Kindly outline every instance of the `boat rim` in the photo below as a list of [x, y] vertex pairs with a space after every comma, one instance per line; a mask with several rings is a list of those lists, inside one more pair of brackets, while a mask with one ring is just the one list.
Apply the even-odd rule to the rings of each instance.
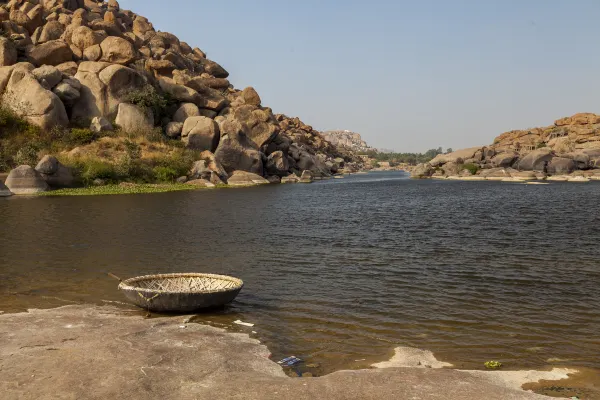
[[[131, 290], [144, 293], [163, 294], [202, 294], [223, 293], [243, 289], [244, 283], [241, 279], [226, 275], [213, 274], [207, 273], [172, 273], [170, 274], [158, 274], [139, 276], [123, 280], [118, 287], [121, 290]], [[169, 291], [158, 289], [150, 289], [133, 286], [133, 283], [144, 280], [158, 279], [181, 278], [184, 277], [198, 277], [213, 278], [230, 281], [235, 283], [236, 287], [201, 291], [196, 290], [188, 291]]]

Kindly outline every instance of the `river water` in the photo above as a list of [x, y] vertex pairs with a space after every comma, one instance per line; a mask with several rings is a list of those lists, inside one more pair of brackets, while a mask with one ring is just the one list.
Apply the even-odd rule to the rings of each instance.
[[[401, 172], [351, 176], [307, 185], [277, 185], [253, 188], [125, 196], [0, 199], [0, 311], [11, 312], [77, 303], [124, 301], [114, 282], [105, 276], [108, 271], [123, 277], [165, 272], [209, 272], [236, 275], [247, 284], [235, 302], [224, 311], [199, 315], [197, 321], [249, 332], [265, 343], [277, 357], [295, 355], [322, 366], [322, 373], [344, 368], [357, 368], [390, 358], [396, 346], [410, 346], [432, 350], [437, 358], [464, 368], [481, 369], [485, 360], [500, 360], [510, 369], [546, 367], [552, 365], [600, 368], [600, 184], [560, 183], [539, 186], [496, 182], [413, 181]], [[239, 328], [231, 323], [238, 318], [256, 324], [254, 328]]]

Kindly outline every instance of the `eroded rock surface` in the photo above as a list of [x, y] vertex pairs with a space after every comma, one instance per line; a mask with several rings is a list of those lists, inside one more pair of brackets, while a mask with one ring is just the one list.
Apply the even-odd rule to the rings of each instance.
[[[143, 319], [137, 311], [130, 313], [111, 307], [69, 306], [51, 310], [32, 310], [28, 313], [0, 315], [0, 388], [3, 398], [24, 400], [66, 398], [89, 399], [163, 399], [167, 400], [220, 399], [278, 400], [285, 396], [300, 400], [329, 399], [346, 399], [377, 400], [418, 398], [425, 399], [464, 400], [482, 399], [495, 400], [541, 400], [547, 397], [525, 392], [513, 386], [524, 376], [499, 376], [493, 373], [423, 368], [397, 368], [339, 372], [319, 378], [288, 378], [278, 365], [269, 359], [270, 353], [266, 347], [244, 334], [229, 333], [221, 329], [190, 323], [183, 323], [184, 317]], [[533, 380], [563, 377], [564, 371], [530, 373]]]

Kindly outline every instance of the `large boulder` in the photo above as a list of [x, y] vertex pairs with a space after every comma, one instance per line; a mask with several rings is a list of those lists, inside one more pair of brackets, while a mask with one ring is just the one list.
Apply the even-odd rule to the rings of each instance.
[[9, 66], [14, 65], [17, 61], [17, 51], [15, 47], [12, 42], [8, 39], [0, 35], [0, 67]]
[[10, 171], [5, 183], [5, 184], [12, 193], [18, 195], [27, 195], [34, 194], [46, 191], [50, 188], [48, 185], [39, 172], [38, 172], [30, 166], [26, 165], [22, 165]]
[[81, 85], [79, 81], [75, 79], [71, 78], [67, 78], [62, 80], [59, 84], [55, 86], [52, 90], [61, 100], [65, 105], [71, 106], [76, 103], [79, 99], [81, 94]]
[[507, 169], [499, 167], [495, 167], [497, 168], [484, 169], [480, 171], [479, 176], [485, 178], [500, 178], [498, 179], [510, 178], [511, 176], [510, 172]]
[[[568, 158], [573, 160], [576, 169], [581, 170], [585, 170], [591, 168], [591, 159], [589, 151], [581, 150], [570, 153], [562, 155], [562, 157]], [[599, 153], [600, 155], [600, 151], [596, 151]]]
[[37, 80], [45, 89], [50, 90], [56, 86], [62, 79], [62, 72], [57, 69], [55, 66], [45, 65], [40, 67], [33, 70], [32, 73]]
[[39, 29], [39, 37], [37, 37], [37, 44], [39, 44], [54, 40], [59, 40], [64, 32], [64, 28], [62, 24], [58, 21], [50, 21]]
[[453, 162], [448, 162], [443, 165], [442, 169], [443, 169], [445, 175], [450, 176], [458, 176], [462, 169], [457, 163]]
[[78, 71], [75, 77], [81, 84], [81, 97], [78, 102], [74, 105], [72, 112], [72, 118], [84, 118], [88, 119], [98, 116], [103, 116], [110, 120], [116, 116], [119, 104], [125, 102], [129, 94], [135, 91], [140, 90], [146, 85], [145, 79], [133, 69], [121, 65], [102, 62], [82, 62], [79, 66]]
[[132, 29], [133, 29], [133, 33], [139, 37], [144, 37], [146, 33], [154, 31], [154, 29], [152, 25], [148, 20], [147, 18], [140, 16], [138, 16], [134, 19]]
[[306, 170], [310, 171], [315, 176], [330, 176], [330, 170], [325, 163], [322, 158], [317, 155], [313, 154], [294, 143], [289, 148], [289, 153], [294, 161], [290, 167], [301, 173]]
[[195, 117], [200, 116], [200, 111], [198, 107], [193, 103], [183, 103], [176, 112], [173, 117], [173, 122], [178, 122], [185, 123], [186, 120], [191, 117]]
[[106, 109], [107, 115], [104, 117], [110, 117], [115, 115], [117, 108], [128, 96], [131, 92], [142, 89], [146, 84], [145, 79], [133, 69], [120, 65], [113, 64], [103, 69], [98, 74], [100, 81], [105, 85], [106, 101]]
[[228, 103], [226, 99], [219, 91], [199, 83], [201, 80], [191, 80], [188, 85], [197, 92], [199, 96], [195, 103], [201, 108], [217, 111], [219, 111], [226, 107]]
[[268, 180], [261, 176], [254, 173], [249, 172], [245, 171], [234, 171], [231, 176], [228, 180], [228, 185], [233, 186], [253, 186], [265, 184], [271, 184]]
[[31, 123], [45, 129], [50, 129], [56, 126], [66, 126], [68, 123], [68, 117], [65, 108], [63, 104], [56, 94], [43, 88], [41, 85], [27, 69], [19, 69], [15, 68], [7, 82], [4, 94], [2, 97], [3, 104], [24, 117]]
[[182, 136], [182, 140], [188, 148], [198, 150], [214, 152], [219, 144], [220, 133], [218, 124], [213, 120], [209, 118], [201, 116], [189, 117], [185, 121], [181, 135]]
[[30, 47], [27, 51], [27, 57], [30, 62], [36, 66], [49, 65], [55, 66], [67, 62], [72, 61], [73, 53], [69, 46], [61, 40], [53, 40], [39, 45]]
[[228, 101], [217, 91], [201, 85], [192, 85], [188, 79], [180, 78], [185, 75], [179, 75], [177, 80], [163, 77], [159, 79], [159, 84], [162, 90], [178, 101], [184, 103], [192, 103], [201, 108], [219, 111], [225, 107]]
[[482, 151], [482, 147], [475, 147], [471, 148], [463, 149], [446, 154], [441, 154], [437, 156], [429, 162], [429, 165], [433, 167], [437, 167], [445, 164], [451, 162], [458, 164], [463, 164], [464, 160], [473, 159], [476, 153]]
[[97, 32], [86, 26], [80, 26], [75, 29], [72, 33], [71, 40], [72, 44], [78, 48], [82, 51], [85, 51], [86, 49], [95, 45], [100, 45], [104, 39], [102, 35]]
[[491, 160], [491, 165], [496, 168], [504, 168], [511, 167], [518, 158], [517, 154], [513, 152], [504, 152], [494, 156]]
[[38, 164], [35, 169], [51, 188], [66, 188], [74, 186], [75, 180], [71, 169], [63, 165], [53, 156], [48, 155], [43, 157]]
[[529, 153], [520, 159], [517, 165], [518, 170], [533, 171], [544, 171], [548, 164], [552, 159], [554, 155], [553, 151], [549, 148], [540, 148]]
[[414, 178], [418, 178], [418, 179], [431, 177], [431, 176], [434, 172], [434, 168], [428, 163], [423, 163], [416, 166], [415, 166], [411, 172], [411, 177]]
[[128, 64], [134, 61], [137, 57], [137, 53], [132, 43], [122, 38], [114, 36], [110, 36], [104, 39], [100, 45], [102, 52], [102, 61], [120, 64]]
[[[216, 159], [213, 153], [205, 150], [200, 156], [200, 161], [195, 162], [190, 172], [189, 179], [204, 179], [214, 183], [223, 183], [227, 182], [228, 174]], [[214, 176], [215, 174], [218, 179], [217, 181]]]
[[39, 161], [35, 169], [38, 172], [42, 174], [51, 175], [57, 172], [60, 163], [56, 157], [50, 155], [46, 155]]
[[576, 165], [572, 158], [557, 157], [553, 157], [550, 161], [547, 166], [547, 170], [545, 172], [552, 175], [560, 175], [569, 174], [576, 169]]
[[257, 106], [257, 107], [261, 105], [261, 98], [253, 87], [246, 87], [242, 92], [242, 97], [244, 100], [245, 104], [250, 105]]
[[146, 133], [153, 130], [154, 124], [154, 117], [152, 111], [135, 105], [124, 103], [118, 105], [118, 113], [115, 121], [117, 125], [126, 132], [133, 133]]
[[600, 168], [600, 149], [584, 149], [580, 151], [589, 157], [589, 167], [592, 168]]
[[276, 137], [279, 132], [279, 126], [273, 116], [269, 109], [260, 109], [251, 105], [244, 105], [236, 108], [233, 112], [233, 117], [241, 123], [245, 133], [259, 148], [271, 142]]
[[289, 174], [290, 164], [286, 155], [281, 151], [275, 151], [269, 155], [266, 165], [266, 170], [267, 174], [281, 177], [285, 177]]
[[215, 158], [223, 167], [228, 174], [230, 174], [237, 170], [252, 172], [262, 176], [263, 174], [263, 167], [262, 154], [251, 140], [246, 136], [240, 123], [229, 118], [219, 122], [220, 130], [222, 136], [215, 154]]

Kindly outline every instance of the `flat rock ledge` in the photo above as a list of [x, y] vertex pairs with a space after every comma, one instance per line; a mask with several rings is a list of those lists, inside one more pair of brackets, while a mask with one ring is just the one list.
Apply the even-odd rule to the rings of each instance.
[[[501, 379], [491, 373], [429, 368], [398, 368], [392, 363], [393, 368], [355, 371], [342, 371], [319, 378], [288, 378], [278, 365], [270, 360], [268, 348], [246, 335], [231, 333], [213, 327], [183, 322], [185, 317], [150, 319], [129, 315], [121, 309], [110, 307], [86, 306], [68, 306], [50, 310], [31, 310], [27, 313], [0, 315], [0, 392], [5, 400], [50, 399], [243, 399], [419, 399], [474, 400], [548, 399], [546, 397], [520, 390], [512, 380]], [[547, 378], [549, 374], [560, 379], [559, 374], [550, 372], [536, 374], [535, 379]], [[392, 361], [401, 364], [407, 360], [401, 351]], [[419, 357], [411, 351], [409, 364]]]

